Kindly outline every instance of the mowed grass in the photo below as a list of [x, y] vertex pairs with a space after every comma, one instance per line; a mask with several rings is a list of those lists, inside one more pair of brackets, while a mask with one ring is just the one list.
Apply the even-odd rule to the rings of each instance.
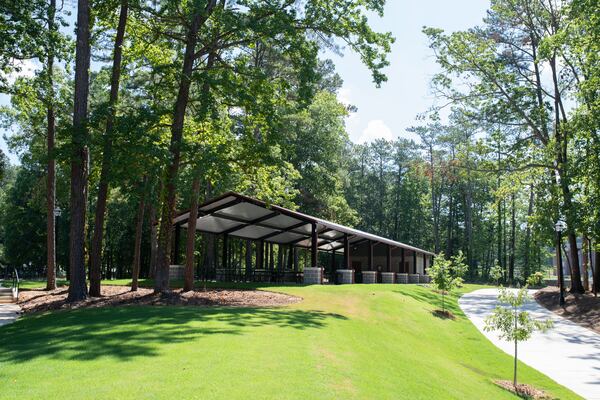
[[[450, 307], [457, 316], [455, 320], [437, 318], [430, 312], [439, 306], [439, 295], [424, 287], [413, 285], [345, 285], [341, 286], [289, 286], [268, 288], [303, 297], [303, 302], [280, 308], [121, 307], [64, 311], [26, 316], [14, 323], [0, 328], [0, 398], [157, 399], [508, 399], [515, 396], [493, 384], [493, 379], [511, 379], [513, 360], [486, 340], [459, 310], [455, 295], [449, 298]], [[579, 398], [535, 370], [520, 364], [520, 381], [534, 385], [561, 399]]]

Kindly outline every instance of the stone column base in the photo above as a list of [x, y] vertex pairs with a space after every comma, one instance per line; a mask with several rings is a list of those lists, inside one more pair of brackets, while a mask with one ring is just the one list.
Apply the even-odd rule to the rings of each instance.
[[322, 284], [323, 274], [323, 268], [304, 268], [303, 281], [306, 284]]
[[395, 273], [393, 272], [383, 272], [381, 273], [382, 279], [382, 283], [386, 284], [390, 284], [394, 283], [395, 279]]
[[377, 282], [377, 271], [362, 271], [362, 276], [364, 285], [365, 284], [373, 284]]
[[408, 279], [409, 277], [409, 283], [419, 283], [420, 279], [420, 274], [409, 274]]
[[406, 273], [396, 273], [396, 283], [403, 284], [407, 284], [408, 282], [408, 274]]
[[354, 283], [354, 270], [352, 269], [339, 269], [336, 271], [338, 278], [338, 283], [341, 284], [350, 284]]

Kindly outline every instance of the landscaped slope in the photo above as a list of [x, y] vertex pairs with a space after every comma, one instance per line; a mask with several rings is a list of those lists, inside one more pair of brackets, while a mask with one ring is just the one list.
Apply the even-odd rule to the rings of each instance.
[[[244, 308], [142, 307], [133, 306], [56, 312], [25, 317], [11, 325], [0, 328], [0, 398], [175, 398], [346, 399], [469, 399], [515, 398], [493, 384], [491, 380], [511, 378], [512, 359], [486, 340], [457, 308], [454, 298], [450, 307], [459, 317], [455, 320], [439, 319], [430, 313], [438, 304], [438, 296], [429, 289], [412, 285], [346, 285], [272, 288], [305, 298], [303, 302], [278, 309]], [[541, 388], [562, 399], [578, 397], [534, 370], [520, 366], [521, 380]]]

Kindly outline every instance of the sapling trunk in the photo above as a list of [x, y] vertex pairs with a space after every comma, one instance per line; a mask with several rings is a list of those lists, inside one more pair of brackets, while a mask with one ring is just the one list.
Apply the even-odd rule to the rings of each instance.
[[517, 382], [517, 362], [518, 358], [517, 349], [518, 341], [516, 335], [517, 328], [518, 326], [518, 321], [517, 308], [515, 305], [514, 310], [514, 328], [515, 332], [514, 347], [514, 368], [513, 381], [513, 385], [516, 390]]
[[442, 311], [445, 312], [445, 294], [443, 289], [442, 292]]

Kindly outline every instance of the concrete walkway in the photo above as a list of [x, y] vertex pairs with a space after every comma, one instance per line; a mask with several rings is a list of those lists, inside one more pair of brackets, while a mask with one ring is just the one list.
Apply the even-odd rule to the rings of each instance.
[[10, 323], [14, 322], [20, 315], [21, 309], [19, 305], [12, 303], [0, 303], [0, 326]]
[[[545, 333], [536, 332], [529, 341], [519, 343], [519, 360], [545, 374], [557, 382], [587, 399], [600, 400], [600, 335], [565, 319], [544, 308], [532, 299], [524, 307], [534, 318], [554, 320], [554, 326], [551, 330]], [[484, 318], [491, 313], [496, 305], [497, 289], [481, 289], [462, 296], [458, 301], [461, 308], [477, 328], [495, 345], [512, 356], [514, 351], [514, 344], [498, 339], [496, 332], [483, 332]], [[535, 290], [530, 290], [532, 296]]]

